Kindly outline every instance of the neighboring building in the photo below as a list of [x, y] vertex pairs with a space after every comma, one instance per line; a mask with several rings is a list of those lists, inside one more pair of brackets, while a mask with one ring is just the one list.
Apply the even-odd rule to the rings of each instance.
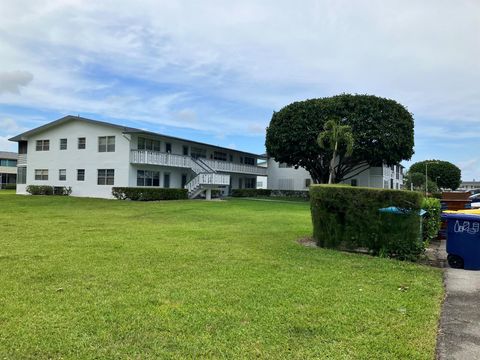
[[19, 143], [17, 193], [26, 194], [26, 185], [43, 185], [72, 187], [72, 196], [112, 198], [112, 187], [141, 187], [188, 188], [190, 198], [205, 194], [208, 199], [212, 189], [221, 189], [225, 195], [235, 188], [256, 188], [258, 176], [266, 176], [267, 169], [256, 165], [263, 156], [254, 154], [164, 135], [143, 130], [74, 116], [67, 116], [9, 139]]
[[480, 181], [475, 181], [475, 179], [472, 180], [474, 181], [462, 181], [458, 190], [463, 190], [468, 191], [478, 189], [480, 189]]
[[[296, 169], [292, 166], [282, 163], [277, 162], [272, 158], [268, 158], [268, 188], [276, 190], [306, 190], [313, 182], [309, 173], [303, 168]], [[382, 167], [373, 167], [366, 170], [357, 175], [352, 178], [341, 183], [357, 186], [391, 189], [399, 189], [403, 188], [403, 165], [385, 166]]]
[[17, 170], [17, 153], [9, 152], [0, 152], [0, 189], [5, 187], [7, 185], [12, 185], [16, 184]]

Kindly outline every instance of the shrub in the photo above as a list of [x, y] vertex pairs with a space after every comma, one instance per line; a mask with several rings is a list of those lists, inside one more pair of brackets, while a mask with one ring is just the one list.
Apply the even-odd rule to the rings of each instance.
[[[424, 245], [420, 232], [420, 212], [422, 195], [416, 192], [330, 185], [312, 185], [310, 189], [311, 208], [313, 227], [313, 236], [318, 245], [322, 247], [355, 249], [356, 248], [365, 248], [371, 253], [375, 255], [394, 257], [401, 259], [414, 260], [424, 251]], [[399, 213], [380, 212], [380, 209], [394, 206], [403, 211]]]
[[232, 196], [235, 197], [253, 197], [266, 196], [270, 196], [272, 191], [273, 190], [265, 189], [233, 189], [232, 192]]
[[422, 202], [422, 207], [426, 212], [423, 218], [423, 239], [428, 243], [432, 240], [437, 238], [441, 223], [441, 203], [439, 199], [435, 198], [424, 198]]
[[53, 195], [54, 191], [53, 187], [52, 186], [38, 185], [29, 185], [26, 187], [26, 191], [32, 195]]
[[273, 197], [286, 197], [299, 198], [307, 200], [309, 199], [309, 192], [308, 190], [302, 191], [304, 190], [272, 190], [271, 195]]
[[156, 188], [146, 187], [142, 188], [138, 187], [112, 187], [112, 195], [116, 198], [120, 200], [148, 201], [165, 200], [179, 200], [188, 198], [188, 193], [187, 189], [167, 188]]
[[53, 193], [54, 195], [69, 196], [72, 192], [72, 188], [70, 187], [61, 187], [55, 186], [53, 189]]

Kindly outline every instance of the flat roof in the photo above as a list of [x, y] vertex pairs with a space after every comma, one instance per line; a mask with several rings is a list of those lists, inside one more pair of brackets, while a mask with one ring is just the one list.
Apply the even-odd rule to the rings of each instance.
[[17, 160], [18, 158], [18, 154], [14, 152], [10, 152], [0, 151], [0, 159]]
[[78, 116], [68, 115], [67, 116], [22, 133], [9, 139], [11, 141], [19, 142], [28, 140], [28, 137], [34, 134], [48, 129], [69, 121], [82, 121], [99, 125], [103, 125], [117, 128], [126, 134], [144, 134], [146, 135], [163, 137], [199, 145], [212, 147], [228, 151], [232, 151], [259, 158], [265, 158], [265, 156], [244, 151], [241, 150], [228, 148], [206, 143], [196, 141], [158, 133], [136, 128], [124, 126], [107, 122], [90, 119]]

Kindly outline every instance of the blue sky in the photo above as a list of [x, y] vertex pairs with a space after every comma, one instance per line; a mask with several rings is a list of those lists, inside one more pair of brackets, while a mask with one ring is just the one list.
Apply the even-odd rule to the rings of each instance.
[[0, 150], [15, 150], [15, 145], [8, 142], [8, 137], [68, 114], [75, 114], [258, 153], [263, 153], [265, 130], [273, 112], [294, 101], [343, 93], [366, 93], [395, 99], [407, 107], [415, 117], [415, 161], [433, 158], [448, 160], [460, 166], [465, 180], [480, 179], [480, 152], [477, 145], [480, 132], [480, 1], [374, 1], [307, 1], [298, 2], [286, 1], [79, 1], [24, 1], [0, 2]]

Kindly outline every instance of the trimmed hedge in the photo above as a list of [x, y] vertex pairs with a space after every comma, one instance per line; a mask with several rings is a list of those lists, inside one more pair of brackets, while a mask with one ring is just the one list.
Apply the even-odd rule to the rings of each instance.
[[188, 193], [187, 189], [167, 188], [136, 187], [112, 187], [112, 195], [117, 199], [122, 200], [145, 201], [170, 200], [180, 200], [188, 198]]
[[231, 195], [234, 197], [249, 197], [270, 196], [272, 191], [268, 189], [233, 189]]
[[422, 202], [422, 207], [426, 212], [423, 218], [423, 239], [428, 243], [438, 237], [438, 233], [440, 229], [441, 223], [441, 203], [439, 199], [435, 198], [424, 198]]
[[[405, 260], [416, 260], [425, 250], [420, 231], [421, 226], [419, 212], [421, 208], [422, 197], [420, 193], [408, 191], [379, 189], [331, 185], [314, 185], [310, 187], [311, 208], [313, 227], [313, 237], [319, 246], [328, 248], [353, 249], [363, 248], [375, 255], [393, 257]], [[400, 214], [378, 211], [380, 209], [394, 206], [404, 211]]]
[[26, 191], [32, 195], [57, 195], [68, 196], [72, 193], [72, 188], [70, 187], [58, 186], [50, 186], [40, 185], [42, 186], [36, 185], [29, 185], [26, 187]]

